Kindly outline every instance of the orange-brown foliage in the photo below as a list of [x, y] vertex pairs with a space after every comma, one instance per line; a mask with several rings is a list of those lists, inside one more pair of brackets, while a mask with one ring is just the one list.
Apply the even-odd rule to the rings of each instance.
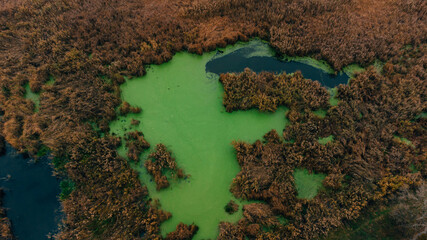
[[135, 162], [138, 162], [139, 160], [140, 155], [142, 152], [150, 147], [150, 144], [145, 140], [143, 135], [142, 132], [134, 131], [135, 132], [131, 132], [127, 133], [125, 138], [126, 142], [126, 146], [128, 149], [127, 155], [129, 159]]
[[[118, 156], [116, 149], [120, 141], [108, 135], [108, 123], [116, 117], [116, 108], [121, 105], [119, 85], [125, 80], [123, 76], [144, 75], [146, 64], [158, 64], [170, 60], [175, 52], [185, 50], [198, 53], [254, 36], [267, 40], [282, 54], [297, 55], [309, 55], [326, 60], [337, 70], [351, 63], [366, 65], [376, 59], [391, 61], [384, 69], [383, 77], [371, 69], [352, 80], [350, 86], [339, 87], [340, 106], [328, 108], [327, 118], [321, 120], [310, 114], [311, 100], [303, 103], [292, 99], [298, 108], [291, 109], [288, 115], [292, 125], [286, 129], [285, 138], [296, 142], [292, 146], [277, 142], [249, 144], [236, 144], [239, 162], [249, 175], [241, 174], [234, 180], [233, 191], [239, 197], [265, 199], [273, 211], [297, 219], [283, 231], [291, 238], [310, 238], [314, 232], [324, 233], [340, 219], [355, 218], [372, 195], [363, 186], [373, 186], [389, 171], [393, 176], [409, 174], [408, 164], [412, 163], [426, 176], [425, 160], [426, 118], [412, 119], [425, 110], [425, 45], [419, 45], [426, 40], [426, 2], [422, 0], [373, 1], [361, 0], [320, 1], [314, 0], [281, 1], [277, 0], [163, 1], [106, 0], [70, 1], [36, 0], [2, 1], [0, 3], [0, 105], [2, 132], [6, 141], [19, 150], [35, 154], [40, 146], [44, 145], [51, 149], [53, 155], [64, 160], [64, 171], [76, 183], [76, 188], [63, 205], [66, 216], [64, 227], [58, 239], [159, 238], [159, 223], [169, 216], [147, 204], [147, 193], [128, 163]], [[312, 208], [296, 200], [291, 175], [293, 166], [302, 166], [322, 172], [349, 175], [356, 183], [337, 193], [337, 199], [352, 199], [352, 202], [321, 202], [328, 197], [318, 197]], [[265, 239], [278, 239], [277, 231], [266, 233], [258, 231], [259, 225], [234, 225], [223, 223], [219, 237], [242, 239], [249, 236]], [[270, 90], [257, 87], [264, 94], [250, 106], [271, 112], [276, 104]], [[40, 93], [40, 105], [38, 113], [34, 113], [34, 104], [23, 98], [25, 91], [23, 86], [28, 83], [32, 90]], [[334, 144], [319, 146], [314, 139], [331, 135], [337, 136]], [[391, 140], [394, 133], [412, 140], [413, 148]], [[311, 88], [290, 84], [296, 91], [319, 88], [308, 81], [300, 79]], [[102, 139], [87, 122], [96, 124], [107, 135]], [[412, 44], [417, 51], [399, 52], [405, 44]], [[337, 209], [343, 209], [337, 218], [328, 218]], [[53, 85], [45, 85], [51, 75], [55, 80]], [[324, 106], [324, 97], [318, 99], [320, 106]], [[306, 208], [307, 212], [304, 218], [300, 213]], [[329, 210], [323, 207], [326, 203], [332, 206]], [[322, 216], [326, 221], [321, 221], [315, 216]], [[302, 107], [306, 114], [298, 113]]]
[[245, 71], [239, 74], [221, 74], [220, 80], [224, 87], [224, 96], [223, 103], [227, 111], [231, 112], [238, 109], [245, 110], [253, 108], [257, 108], [261, 111], [275, 111], [277, 107], [283, 105], [292, 107], [299, 110], [306, 109], [311, 109], [328, 108], [329, 95], [325, 88], [321, 87], [320, 83], [305, 79], [300, 72], [290, 75], [283, 74], [277, 75], [267, 72], [257, 74], [249, 69], [245, 69]]
[[165, 173], [169, 171], [172, 177], [182, 178], [186, 176], [183, 173], [182, 169], [178, 168], [175, 160], [172, 156], [171, 152], [168, 151], [165, 145], [161, 144], [157, 144], [155, 152], [151, 153], [147, 159], [144, 164], [149, 174], [153, 176], [156, 183], [157, 190], [165, 188], [169, 186], [169, 182]]
[[188, 225], [181, 223], [179, 223], [176, 228], [176, 230], [170, 233], [168, 233], [165, 239], [166, 240], [189, 240], [197, 233], [198, 229], [199, 228], [195, 225], [194, 224]]

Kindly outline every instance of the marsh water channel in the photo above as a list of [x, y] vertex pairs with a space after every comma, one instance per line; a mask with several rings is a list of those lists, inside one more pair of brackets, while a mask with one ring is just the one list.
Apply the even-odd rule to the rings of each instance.
[[6, 210], [7, 216], [10, 220], [12, 224], [12, 231], [17, 240], [35, 240], [48, 239], [48, 236], [57, 232], [59, 222], [62, 216], [59, 199], [60, 188], [59, 185], [60, 180], [56, 177], [52, 175], [52, 168], [50, 161], [47, 157], [42, 157], [36, 162], [32, 159], [20, 154], [9, 145], [6, 146], [6, 154], [0, 157], [0, 187], [4, 190], [3, 206]]
[[[246, 203], [234, 198], [229, 190], [232, 180], [240, 170], [232, 144], [232, 140], [253, 142], [272, 129], [282, 132], [288, 122], [285, 116], [287, 109], [281, 106], [275, 113], [262, 113], [256, 110], [227, 113], [222, 105], [223, 89], [218, 74], [228, 72], [241, 72], [246, 66], [257, 72], [263, 71], [284, 72], [291, 73], [297, 70], [302, 71], [303, 75], [320, 82], [327, 86], [332, 87], [340, 83], [347, 83], [348, 77], [343, 73], [336, 76], [328, 74], [317, 68], [298, 62], [284, 62], [274, 57], [274, 51], [266, 43], [256, 40], [247, 43], [241, 43], [199, 56], [184, 52], [176, 54], [171, 61], [160, 65], [151, 65], [145, 76], [129, 80], [121, 86], [123, 99], [131, 104], [142, 108], [142, 114], [129, 114], [114, 121], [110, 125], [112, 133], [123, 136], [127, 131], [141, 130], [152, 148], [141, 156], [141, 163], [132, 165], [140, 174], [140, 180], [148, 187], [150, 198], [159, 200], [162, 209], [172, 213], [172, 218], [160, 225], [163, 236], [174, 230], [179, 222], [199, 225], [199, 230], [194, 239], [214, 239], [218, 234], [218, 224], [222, 221], [237, 222], [242, 216], [242, 205]], [[169, 188], [157, 191], [154, 182], [142, 164], [157, 143], [163, 143], [172, 151], [179, 167], [184, 169], [185, 173], [191, 175], [187, 179], [172, 181]], [[231, 199], [239, 203], [239, 211], [232, 215], [225, 212], [224, 207]], [[141, 120], [141, 125], [131, 126], [131, 119]], [[123, 147], [118, 150], [124, 157], [127, 150]]]

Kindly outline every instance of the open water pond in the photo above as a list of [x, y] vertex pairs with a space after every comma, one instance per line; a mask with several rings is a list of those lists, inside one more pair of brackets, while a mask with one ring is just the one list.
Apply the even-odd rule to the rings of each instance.
[[58, 196], [60, 194], [59, 179], [52, 175], [52, 169], [47, 158], [43, 157], [36, 163], [20, 154], [7, 144], [6, 154], [0, 157], [0, 186], [4, 191], [3, 207], [6, 208], [7, 217], [11, 220], [13, 233], [17, 239], [28, 240], [35, 240], [48, 239], [47, 235], [51, 233], [56, 233], [61, 216], [62, 216]]
[[[158, 142], [165, 144], [176, 159], [178, 166], [191, 176], [184, 180], [172, 181], [169, 188], [157, 192], [155, 184], [143, 165], [148, 153], [143, 154], [141, 163], [133, 166], [140, 174], [141, 181], [147, 186], [151, 198], [159, 199], [162, 209], [172, 213], [172, 217], [160, 226], [163, 235], [174, 230], [179, 222], [199, 225], [199, 230], [194, 239], [215, 239], [218, 234], [218, 225], [220, 221], [237, 222], [242, 216], [242, 202], [235, 199], [229, 190], [232, 180], [240, 170], [231, 141], [236, 140], [254, 142], [272, 129], [276, 129], [280, 136], [287, 123], [285, 115], [287, 109], [281, 107], [274, 113], [262, 113], [255, 110], [227, 113], [222, 105], [223, 89], [217, 73], [230, 71], [229, 67], [234, 61], [229, 60], [223, 65], [220, 59], [226, 59], [229, 54], [238, 56], [237, 60], [257, 57], [261, 57], [258, 63], [267, 69], [259, 68], [253, 70], [270, 70], [263, 60], [274, 59], [272, 50], [259, 40], [244, 44], [237, 44], [218, 51], [204, 54], [200, 56], [187, 53], [177, 53], [170, 62], [159, 65], [152, 65], [148, 68], [146, 76], [129, 80], [121, 86], [123, 99], [131, 104], [142, 108], [142, 114], [130, 114], [119, 118], [110, 124], [111, 132], [121, 136], [130, 131], [138, 130], [143, 132], [145, 137], [151, 146], [150, 152]], [[240, 206], [238, 212], [232, 215], [225, 212], [224, 207], [233, 198]], [[130, 126], [131, 119], [141, 120], [141, 124], [137, 126]], [[232, 67], [233, 71], [238, 72], [249, 66], [239, 65], [239, 69]], [[120, 153], [125, 157], [126, 149], [120, 148]]]

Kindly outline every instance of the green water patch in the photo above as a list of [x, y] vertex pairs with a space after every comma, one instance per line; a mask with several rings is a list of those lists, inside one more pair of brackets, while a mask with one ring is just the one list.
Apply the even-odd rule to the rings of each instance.
[[[346, 73], [350, 78], [352, 78], [358, 73], [360, 73], [366, 70], [366, 68], [359, 66], [361, 65], [355, 64], [350, 64], [342, 69], [342, 71]], [[380, 74], [382, 71], [383, 67], [385, 63], [377, 59], [370, 65], [373, 66], [378, 74]]]
[[377, 59], [377, 60], [374, 61], [373, 65], [379, 75], [382, 71], [385, 63]]
[[354, 77], [356, 73], [359, 73], [365, 71], [365, 69], [359, 65], [357, 64], [352, 64], [350, 65], [349, 65], [343, 68], [343, 70], [346, 74], [352, 78]]
[[[25, 86], [25, 93], [24, 98], [31, 100], [35, 105], [35, 112], [38, 112], [40, 105], [40, 96], [41, 92], [35, 93], [33, 91], [32, 92], [29, 84], [28, 82]], [[51, 74], [49, 77], [49, 80], [45, 82], [45, 86], [46, 85], [50, 86], [54, 84], [55, 80], [55, 79]]]
[[[142, 108], [142, 112], [138, 114], [130, 114], [120, 117], [110, 124], [111, 132], [122, 137], [127, 131], [139, 130], [143, 132], [146, 139], [153, 146], [159, 143], [165, 144], [173, 153], [179, 167], [184, 169], [185, 173], [191, 175], [187, 179], [179, 181], [172, 181], [169, 188], [157, 192], [154, 181], [142, 165], [153, 148], [141, 155], [142, 160], [140, 164], [133, 164], [133, 168], [139, 172], [141, 181], [147, 186], [150, 197], [154, 199], [159, 199], [162, 209], [172, 213], [172, 218], [160, 225], [163, 236], [174, 230], [179, 222], [190, 224], [194, 223], [199, 226], [199, 230], [193, 239], [214, 239], [218, 234], [218, 225], [220, 221], [237, 222], [242, 216], [241, 204], [246, 204], [234, 198], [229, 190], [232, 180], [240, 170], [231, 141], [238, 140], [253, 142], [272, 129], [276, 129], [280, 136], [288, 122], [285, 116], [287, 109], [281, 107], [274, 113], [261, 113], [255, 110], [227, 113], [222, 105], [223, 89], [216, 74], [205, 74], [205, 64], [217, 54], [213, 52], [200, 56], [187, 53], [177, 53], [170, 62], [160, 65], [152, 65], [148, 68], [146, 76], [132, 79], [121, 85], [123, 99], [131, 104]], [[239, 206], [239, 211], [231, 215], [225, 211], [224, 207], [230, 200], [234, 200]], [[139, 125], [131, 125], [132, 118], [141, 121]], [[230, 51], [240, 45], [220, 50], [224, 52]], [[123, 147], [119, 150], [120, 155], [125, 155], [126, 151]]]
[[336, 86], [335, 88], [333, 88], [329, 89], [330, 97], [329, 102], [331, 106], [337, 106], [339, 102], [339, 99], [337, 98], [336, 97], [338, 93], [338, 90]]
[[29, 84], [28, 83], [25, 85], [25, 89], [26, 91], [24, 97], [27, 99], [31, 100], [35, 105], [35, 112], [39, 112], [38, 111], [40, 104], [40, 95], [39, 93], [35, 93], [31, 91]]
[[297, 190], [298, 195], [297, 196], [298, 198], [307, 199], [312, 199], [316, 196], [318, 191], [322, 186], [322, 182], [326, 176], [325, 174], [318, 174], [312, 173], [311, 175], [307, 169], [295, 169], [294, 172], [294, 176], [295, 186]]
[[45, 85], [52, 86], [54, 84], [55, 80], [54, 76], [50, 75], [49, 78], [49, 80], [45, 82]]
[[415, 147], [412, 142], [408, 139], [403, 137], [400, 137], [395, 135], [394, 138], [396, 141], [403, 143], [414, 148]]
[[332, 135], [329, 136], [324, 138], [319, 138], [318, 141], [320, 144], [324, 145], [328, 143], [333, 141], [334, 140], [334, 136]]
[[313, 111], [314, 114], [321, 118], [324, 118], [326, 116], [327, 112], [327, 111], [323, 109], [318, 109], [320, 110]]

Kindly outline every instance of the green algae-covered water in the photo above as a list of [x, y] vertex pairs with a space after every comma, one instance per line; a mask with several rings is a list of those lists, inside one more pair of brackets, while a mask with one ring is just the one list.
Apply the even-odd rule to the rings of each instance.
[[29, 84], [26, 84], [25, 87], [26, 92], [25, 93], [24, 97], [27, 99], [31, 100], [35, 105], [34, 111], [37, 113], [40, 105], [40, 94], [38, 93], [33, 93], [30, 88]]
[[322, 182], [326, 176], [325, 174], [319, 174], [311, 173], [311, 175], [307, 169], [295, 169], [294, 172], [295, 185], [298, 193], [298, 198], [308, 199], [312, 199], [316, 196], [318, 191], [322, 186]]
[[[280, 136], [287, 123], [285, 108], [280, 108], [274, 113], [261, 113], [255, 110], [227, 113], [222, 105], [223, 89], [217, 74], [225, 72], [241, 72], [246, 67], [250, 67], [255, 71], [291, 72], [299, 70], [306, 76], [318, 81], [328, 87], [333, 87], [340, 83], [346, 83], [348, 76], [344, 74], [334, 76], [323, 70], [304, 63], [280, 61], [274, 57], [274, 51], [266, 44], [258, 40], [247, 43], [240, 43], [215, 52], [207, 53], [201, 56], [187, 53], [177, 53], [170, 62], [159, 65], [152, 65], [148, 68], [146, 76], [129, 80], [121, 86], [123, 99], [131, 104], [142, 108], [142, 114], [130, 114], [120, 118], [110, 124], [112, 133], [122, 136], [128, 131], [138, 130], [142, 132], [153, 148], [143, 154], [141, 163], [132, 166], [140, 173], [141, 181], [148, 187], [150, 198], [159, 200], [162, 209], [172, 213], [172, 218], [160, 225], [163, 236], [174, 230], [179, 222], [198, 225], [199, 230], [193, 239], [215, 239], [218, 234], [218, 225], [221, 221], [236, 222], [242, 217], [242, 205], [247, 203], [235, 199], [229, 191], [232, 180], [240, 170], [232, 144], [233, 139], [249, 142], [254, 142], [272, 129], [276, 129]], [[155, 183], [142, 164], [157, 143], [163, 143], [171, 150], [178, 164], [190, 177], [183, 180], [172, 180], [169, 188], [157, 192]], [[322, 182], [317, 178], [311, 178], [307, 172], [296, 170], [295, 180], [300, 198], [313, 198]], [[231, 199], [239, 204], [239, 211], [232, 215], [225, 212], [224, 208]], [[140, 126], [130, 126], [133, 118], [141, 121]], [[121, 155], [126, 156], [126, 150], [123, 146], [119, 151]], [[304, 191], [308, 189], [313, 189], [306, 197]], [[320, 109], [319, 114], [324, 115]]]
[[[161, 225], [161, 230], [163, 235], [174, 230], [179, 222], [190, 224], [194, 223], [199, 226], [199, 230], [194, 239], [215, 239], [218, 234], [218, 225], [220, 221], [229, 221], [234, 222], [242, 218], [241, 205], [238, 212], [232, 215], [225, 212], [224, 207], [231, 199], [235, 200], [229, 190], [232, 180], [240, 170], [231, 141], [240, 140], [251, 142], [261, 138], [266, 133], [272, 129], [282, 132], [287, 122], [285, 116], [286, 109], [282, 108], [274, 113], [261, 113], [255, 110], [226, 113], [222, 104], [223, 90], [217, 75], [205, 73], [205, 65], [216, 53], [210, 53], [200, 56], [187, 53], [177, 53], [170, 62], [158, 66], [152, 65], [148, 70], [146, 76], [127, 81], [121, 88], [124, 100], [135, 106], [142, 107], [142, 114], [130, 114], [111, 123], [111, 131], [122, 136], [127, 129], [140, 130], [153, 147], [159, 143], [164, 143], [173, 154], [178, 164], [190, 177], [184, 180], [172, 182], [170, 187], [160, 191], [156, 191], [155, 184], [142, 165], [147, 155], [142, 156], [142, 164], [133, 167], [140, 172], [141, 180], [148, 188], [151, 199], [160, 199], [161, 209], [172, 213], [172, 218]], [[132, 118], [140, 120], [142, 124], [132, 128], [130, 122]], [[233, 50], [231, 46], [224, 51]]]

